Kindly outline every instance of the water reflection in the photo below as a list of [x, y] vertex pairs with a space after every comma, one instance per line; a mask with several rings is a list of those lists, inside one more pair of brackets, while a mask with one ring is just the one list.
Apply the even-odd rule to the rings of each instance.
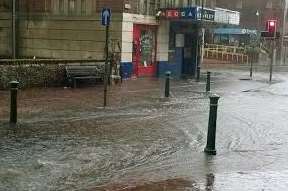
[[213, 191], [214, 189], [215, 175], [212, 173], [208, 174], [206, 176], [206, 191]]

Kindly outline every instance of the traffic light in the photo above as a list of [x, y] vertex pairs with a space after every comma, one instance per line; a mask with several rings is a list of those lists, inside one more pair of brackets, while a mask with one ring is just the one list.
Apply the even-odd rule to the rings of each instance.
[[277, 31], [277, 21], [275, 20], [268, 20], [266, 26], [266, 31], [270, 33], [276, 33]]
[[277, 20], [267, 20], [266, 23], [266, 30], [262, 32], [261, 33], [261, 37], [268, 38], [278, 38], [280, 37], [280, 33], [278, 32], [277, 31]]

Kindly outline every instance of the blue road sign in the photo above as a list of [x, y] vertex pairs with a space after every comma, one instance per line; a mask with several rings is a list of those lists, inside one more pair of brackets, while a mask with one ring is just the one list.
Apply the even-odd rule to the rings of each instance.
[[101, 13], [102, 23], [103, 26], [108, 26], [110, 25], [111, 13], [111, 9], [107, 8], [103, 8]]

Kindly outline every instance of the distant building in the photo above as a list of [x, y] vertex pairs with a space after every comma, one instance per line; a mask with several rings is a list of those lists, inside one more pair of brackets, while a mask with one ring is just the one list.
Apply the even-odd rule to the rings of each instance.
[[[17, 53], [19, 57], [57, 58], [76, 59], [87, 59], [89, 58], [104, 59], [105, 33], [105, 28], [101, 26], [100, 17], [100, 12], [103, 7], [109, 7], [112, 11], [112, 18], [110, 30], [110, 37], [112, 44], [120, 45], [121, 53], [121, 63], [123, 72], [125, 77], [138, 76], [151, 76], [160, 75], [170, 69], [175, 76], [195, 74], [197, 50], [196, 52], [199, 25], [202, 17], [204, 26], [213, 26], [218, 23], [227, 24], [231, 22], [235, 24], [239, 24], [239, 13], [224, 9], [215, 8], [216, 0], [203, 0], [203, 4], [205, 8], [201, 18], [201, 12], [202, 0], [82, 0], [18, 0], [17, 13]], [[7, 56], [11, 54], [11, 0], [0, 0], [0, 39], [0, 55]]]
[[234, 1], [228, 0], [217, 0], [216, 6], [222, 7], [233, 10], [239, 11], [241, 14], [240, 21], [240, 25], [244, 28], [260, 30], [260, 31], [265, 29], [265, 22], [269, 19], [276, 19], [278, 22], [279, 29], [280, 33], [282, 31], [284, 11], [285, 5], [285, 0], [232, 0]]

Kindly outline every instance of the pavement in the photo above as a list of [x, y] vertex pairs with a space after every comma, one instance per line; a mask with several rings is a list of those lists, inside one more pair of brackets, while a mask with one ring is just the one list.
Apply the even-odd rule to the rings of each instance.
[[288, 166], [286, 162], [288, 133], [287, 129], [288, 79], [285, 72], [275, 73], [272, 84], [268, 82], [269, 73], [256, 71], [252, 80], [242, 80], [250, 77], [247, 69], [234, 67], [206, 67], [203, 73], [209, 68], [212, 74], [211, 94], [216, 93], [221, 96], [218, 109], [217, 136], [216, 140], [217, 156], [207, 156], [203, 151], [206, 144], [210, 94], [206, 94], [204, 77], [199, 83], [193, 79], [171, 80], [171, 98], [164, 98], [164, 80], [155, 78], [143, 78], [125, 81], [120, 85], [109, 87], [108, 107], [103, 108], [103, 87], [83, 85], [76, 89], [63, 88], [52, 88], [19, 90], [19, 124], [15, 127], [9, 126], [9, 91], [0, 91], [0, 154], [0, 190], [89, 190], [160, 191], [189, 190], [196, 191], [213, 190], [217, 191], [268, 190], [284, 190], [288, 189], [287, 178]]

